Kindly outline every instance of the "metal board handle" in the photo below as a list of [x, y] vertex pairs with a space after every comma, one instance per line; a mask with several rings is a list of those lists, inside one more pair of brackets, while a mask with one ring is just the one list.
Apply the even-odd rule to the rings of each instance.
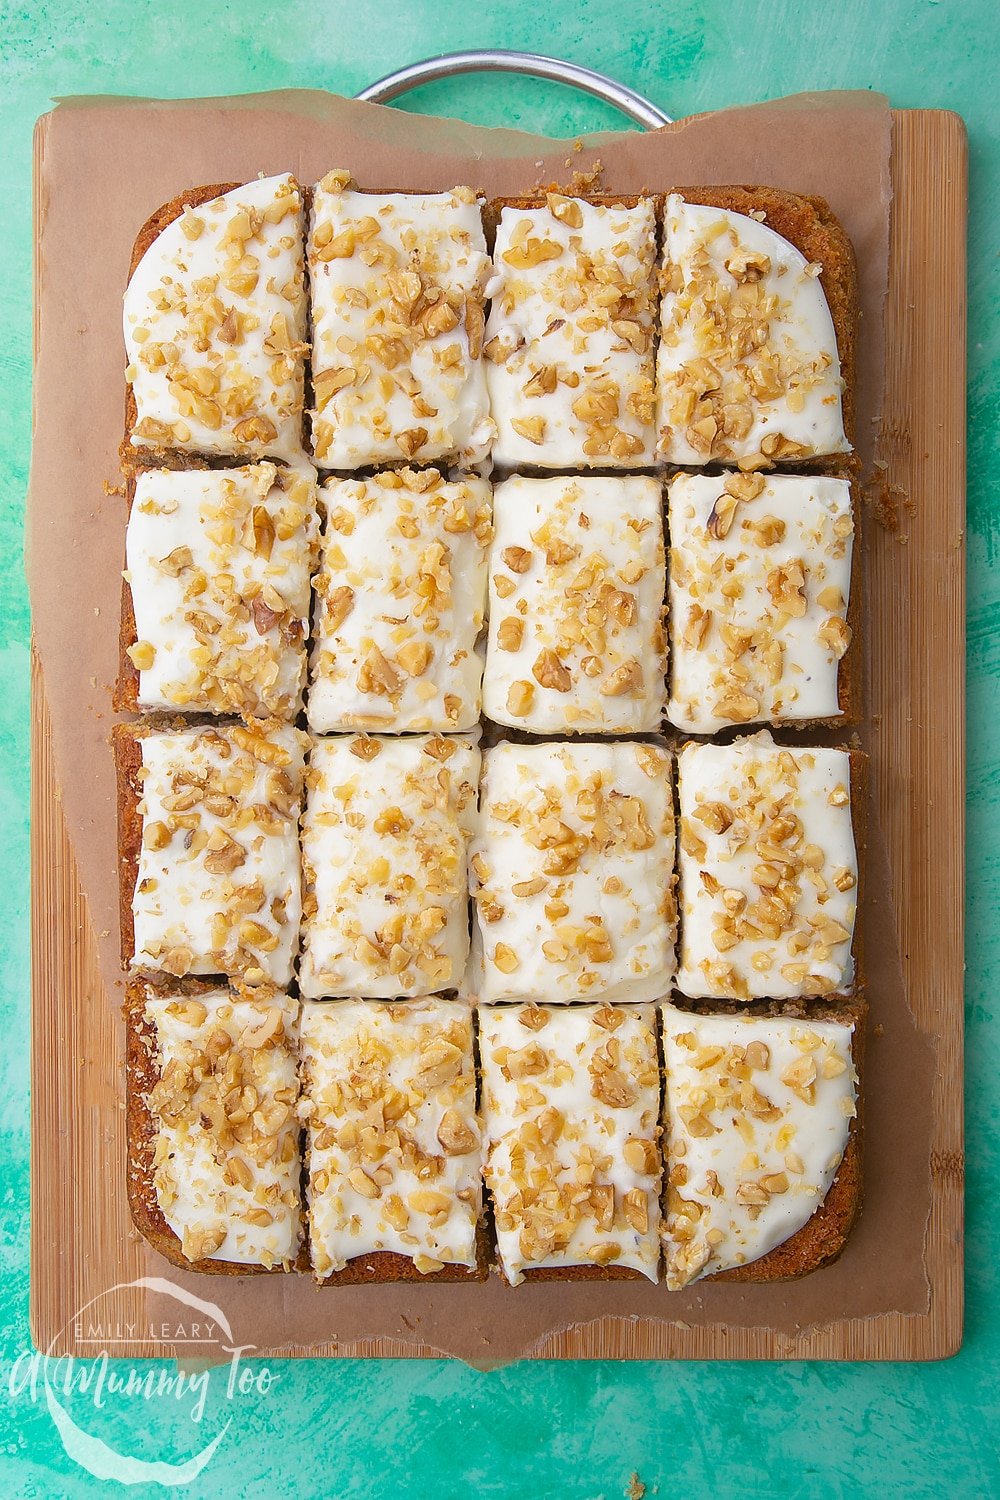
[[414, 87], [444, 78], [475, 72], [508, 72], [543, 78], [569, 85], [611, 104], [646, 129], [654, 129], [674, 122], [670, 116], [632, 89], [596, 71], [576, 64], [542, 55], [512, 50], [486, 49], [454, 52], [418, 61], [385, 76], [358, 93], [357, 99], [369, 102], [388, 103]]

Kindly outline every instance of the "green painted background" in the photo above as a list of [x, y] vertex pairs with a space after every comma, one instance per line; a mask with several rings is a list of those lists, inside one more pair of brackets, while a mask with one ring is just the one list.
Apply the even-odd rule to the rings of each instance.
[[[1000, 507], [996, 485], [1000, 380], [996, 267], [1000, 153], [996, 124], [997, 31], [990, 0], [861, 0], [804, 7], [795, 0], [631, 0], [512, 0], [490, 7], [464, 0], [309, 0], [305, 3], [114, 0], [10, 0], [0, 7], [0, 623], [0, 885], [6, 905], [0, 951], [0, 1498], [122, 1493], [119, 1485], [90, 1479], [67, 1458], [41, 1397], [8, 1393], [8, 1375], [28, 1343], [27, 736], [28, 613], [21, 568], [21, 534], [30, 434], [30, 153], [32, 124], [55, 96], [81, 93], [220, 94], [293, 86], [325, 87], [348, 94], [398, 65], [437, 51], [491, 44], [545, 51], [605, 69], [677, 115], [811, 88], [868, 87], [884, 90], [895, 105], [947, 107], [963, 114], [971, 136], [969, 609], [968, 1102], [969, 1176], [966, 1344], [956, 1360], [929, 1366], [533, 1364], [486, 1376], [441, 1362], [275, 1362], [276, 1384], [267, 1397], [225, 1405], [217, 1389], [199, 1430], [167, 1400], [124, 1399], [73, 1406], [90, 1430], [139, 1457], [181, 1459], [199, 1448], [227, 1416], [233, 1420], [209, 1468], [182, 1494], [415, 1499], [614, 1500], [636, 1469], [652, 1495], [694, 1497], [986, 1496], [999, 1493], [996, 1209], [1000, 1052], [995, 1010], [1000, 767], [995, 741], [1000, 670]], [[560, 134], [617, 127], [614, 112], [556, 87], [495, 77], [427, 87], [407, 107]]]

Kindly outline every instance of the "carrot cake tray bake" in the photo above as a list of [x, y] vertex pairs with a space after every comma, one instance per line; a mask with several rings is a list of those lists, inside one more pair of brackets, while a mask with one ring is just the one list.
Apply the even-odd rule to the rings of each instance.
[[129, 1200], [137, 1228], [173, 1264], [216, 1275], [311, 1275], [324, 1288], [374, 1281], [501, 1281], [647, 1279], [669, 1293], [712, 1278], [762, 1282], [814, 1273], [841, 1252], [860, 1208], [865, 999], [856, 919], [865, 863], [866, 760], [852, 742], [863, 690], [852, 446], [857, 297], [852, 246], [823, 201], [765, 187], [673, 188], [634, 197], [552, 190], [489, 203], [465, 185], [409, 195], [357, 184], [339, 167], [307, 187], [289, 175], [183, 189], [139, 230], [124, 298], [126, 506], [116, 753], [125, 1006]]

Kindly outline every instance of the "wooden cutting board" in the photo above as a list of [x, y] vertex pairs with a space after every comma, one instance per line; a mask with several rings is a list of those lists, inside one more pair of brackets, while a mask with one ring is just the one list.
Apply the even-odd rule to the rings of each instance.
[[[893, 210], [887, 314], [887, 361], [882, 450], [888, 495], [899, 497], [896, 531], [877, 531], [865, 561], [873, 597], [893, 601], [893, 608], [870, 621], [868, 690], [879, 728], [872, 747], [874, 793], [895, 880], [893, 901], [911, 1006], [919, 1028], [934, 1040], [934, 1092], [913, 1105], [933, 1112], [930, 1213], [924, 1253], [931, 1294], [926, 1311], [916, 1315], [886, 1314], [803, 1330], [789, 1341], [765, 1329], [667, 1326], [612, 1317], [550, 1337], [536, 1352], [538, 1358], [735, 1358], [932, 1359], [954, 1353], [961, 1340], [963, 1300], [963, 1035], [965, 586], [966, 136], [958, 117], [939, 111], [895, 111], [893, 117]], [[130, 1284], [145, 1272], [142, 1244], [129, 1219], [124, 1190], [124, 1111], [121, 1082], [122, 1029], [99, 975], [95, 938], [65, 828], [50, 750], [44, 681], [32, 659], [32, 1164], [31, 1327], [36, 1346], [53, 1354], [88, 1354], [76, 1316], [91, 1298], [101, 1297], [104, 1322], [111, 1308], [123, 1334], [113, 1352], [131, 1358], [165, 1355], [170, 1347], [130, 1333], [146, 1326], [145, 1293]], [[309, 1355], [414, 1356], [435, 1351], [383, 1339], [304, 1351]]]

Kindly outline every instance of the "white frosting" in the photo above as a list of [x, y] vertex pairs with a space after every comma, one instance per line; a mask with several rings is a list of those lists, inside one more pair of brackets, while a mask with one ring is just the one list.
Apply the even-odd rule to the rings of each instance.
[[298, 834], [305, 736], [292, 728], [270, 726], [252, 730], [224, 727], [149, 734], [141, 738], [142, 786], [138, 809], [142, 822], [142, 842], [132, 906], [134, 919], [134, 968], [161, 970], [175, 975], [232, 973], [252, 984], [266, 978], [282, 986], [291, 980], [301, 911]]
[[317, 528], [315, 487], [304, 477], [265, 463], [237, 470], [144, 471], [137, 477], [126, 537], [126, 565], [136, 624], [136, 644], [129, 652], [139, 669], [138, 708], [195, 711], [291, 719], [301, 708], [310, 607], [310, 582]]
[[676, 1291], [692, 1280], [759, 1259], [794, 1235], [810, 1218], [827, 1195], [841, 1161], [856, 1108], [857, 1077], [852, 1057], [853, 1026], [830, 1022], [689, 1015], [664, 1004], [662, 1014], [666, 1079], [665, 1120], [668, 1180], [667, 1211], [663, 1229], [667, 1287]]
[[654, 450], [653, 326], [655, 313], [655, 213], [652, 201], [643, 199], [633, 208], [596, 205], [550, 193], [545, 208], [506, 207], [501, 211], [494, 254], [495, 276], [489, 289], [493, 299], [486, 330], [487, 379], [492, 412], [498, 428], [493, 461], [506, 466], [633, 468], [651, 464]]
[[306, 330], [301, 189], [288, 174], [248, 183], [184, 213], [165, 227], [147, 250], [129, 281], [124, 300], [124, 333], [137, 418], [131, 440], [134, 447], [168, 447], [214, 454], [273, 455], [293, 460], [302, 456], [303, 380]]
[[458, 1002], [435, 1000], [398, 1004], [339, 1000], [307, 1003], [303, 1008], [301, 1053], [303, 1089], [299, 1112], [306, 1126], [311, 1259], [318, 1280], [360, 1256], [389, 1251], [411, 1258], [419, 1272], [434, 1272], [446, 1263], [474, 1267], [477, 1261], [476, 1233], [482, 1206], [482, 1153], [477, 1115], [471, 1010]]
[[[153, 1054], [160, 1078], [146, 1099], [154, 1122], [153, 1183], [157, 1203], [187, 1258], [292, 1268], [301, 1234], [295, 1045], [298, 1031], [298, 1002], [271, 990], [234, 994], [222, 988], [194, 997], [161, 995], [149, 986], [144, 1016], [154, 1032]], [[252, 1108], [246, 1103], [249, 1090], [254, 1096]]]
[[671, 695], [667, 711], [671, 722], [685, 731], [705, 734], [747, 722], [831, 718], [841, 714], [838, 692], [839, 662], [851, 640], [846, 618], [850, 590], [853, 525], [850, 486], [846, 480], [802, 476], [724, 475], [678, 475], [669, 486]]
[[814, 748], [781, 749], [766, 731], [728, 745], [686, 745], [679, 754], [681, 925], [679, 988], [689, 997], [782, 999], [844, 990], [853, 979], [851, 944], [856, 912], [858, 869], [852, 822], [850, 755], [844, 750]]
[[483, 660], [476, 647], [485, 619], [486, 553], [491, 533], [490, 491], [487, 482], [475, 478], [446, 484], [434, 470], [403, 470], [360, 480], [327, 481], [323, 493], [327, 515], [317, 593], [308, 716], [313, 730], [467, 730], [478, 724]]
[[677, 194], [669, 195], [665, 210], [660, 343], [657, 358], [657, 411], [659, 457], [673, 463], [700, 465], [710, 461], [799, 461], [810, 456], [850, 452], [843, 428], [840, 364], [833, 321], [819, 278], [820, 268], [762, 222], [728, 210], [687, 203]]
[[485, 1179], [493, 1197], [498, 1250], [507, 1281], [516, 1286], [527, 1270], [544, 1267], [590, 1265], [631, 1268], [656, 1282], [659, 1259], [658, 1235], [661, 1164], [658, 1150], [659, 1074], [653, 1007], [485, 1007], [478, 1012], [483, 1081], [482, 1108], [486, 1147]]
[[476, 908], [470, 984], [482, 1000], [649, 1000], [663, 996], [674, 974], [675, 910], [673, 896], [674, 836], [671, 759], [658, 745], [621, 742], [522, 745], [504, 742], [485, 752], [481, 811], [471, 862]]
[[490, 267], [481, 220], [481, 203], [468, 188], [433, 194], [366, 193], [346, 189], [347, 173], [333, 172], [315, 188], [308, 255], [314, 336], [313, 374], [316, 409], [312, 412], [314, 453], [323, 468], [350, 469], [403, 458], [421, 462], [450, 457], [471, 465], [487, 456], [493, 436], [482, 363], [483, 293]]
[[306, 896], [299, 984], [303, 995], [312, 998], [348, 994], [364, 997], [416, 996], [457, 987], [464, 973], [468, 952], [467, 847], [475, 816], [480, 753], [471, 740], [424, 736], [403, 738], [339, 738], [313, 741], [302, 842]]
[[495, 489], [495, 536], [490, 558], [490, 620], [484, 688], [484, 711], [495, 722], [538, 732], [639, 732], [659, 729], [665, 694], [665, 649], [663, 623], [665, 572], [660, 486], [649, 477], [585, 477], [541, 479], [513, 477]]

